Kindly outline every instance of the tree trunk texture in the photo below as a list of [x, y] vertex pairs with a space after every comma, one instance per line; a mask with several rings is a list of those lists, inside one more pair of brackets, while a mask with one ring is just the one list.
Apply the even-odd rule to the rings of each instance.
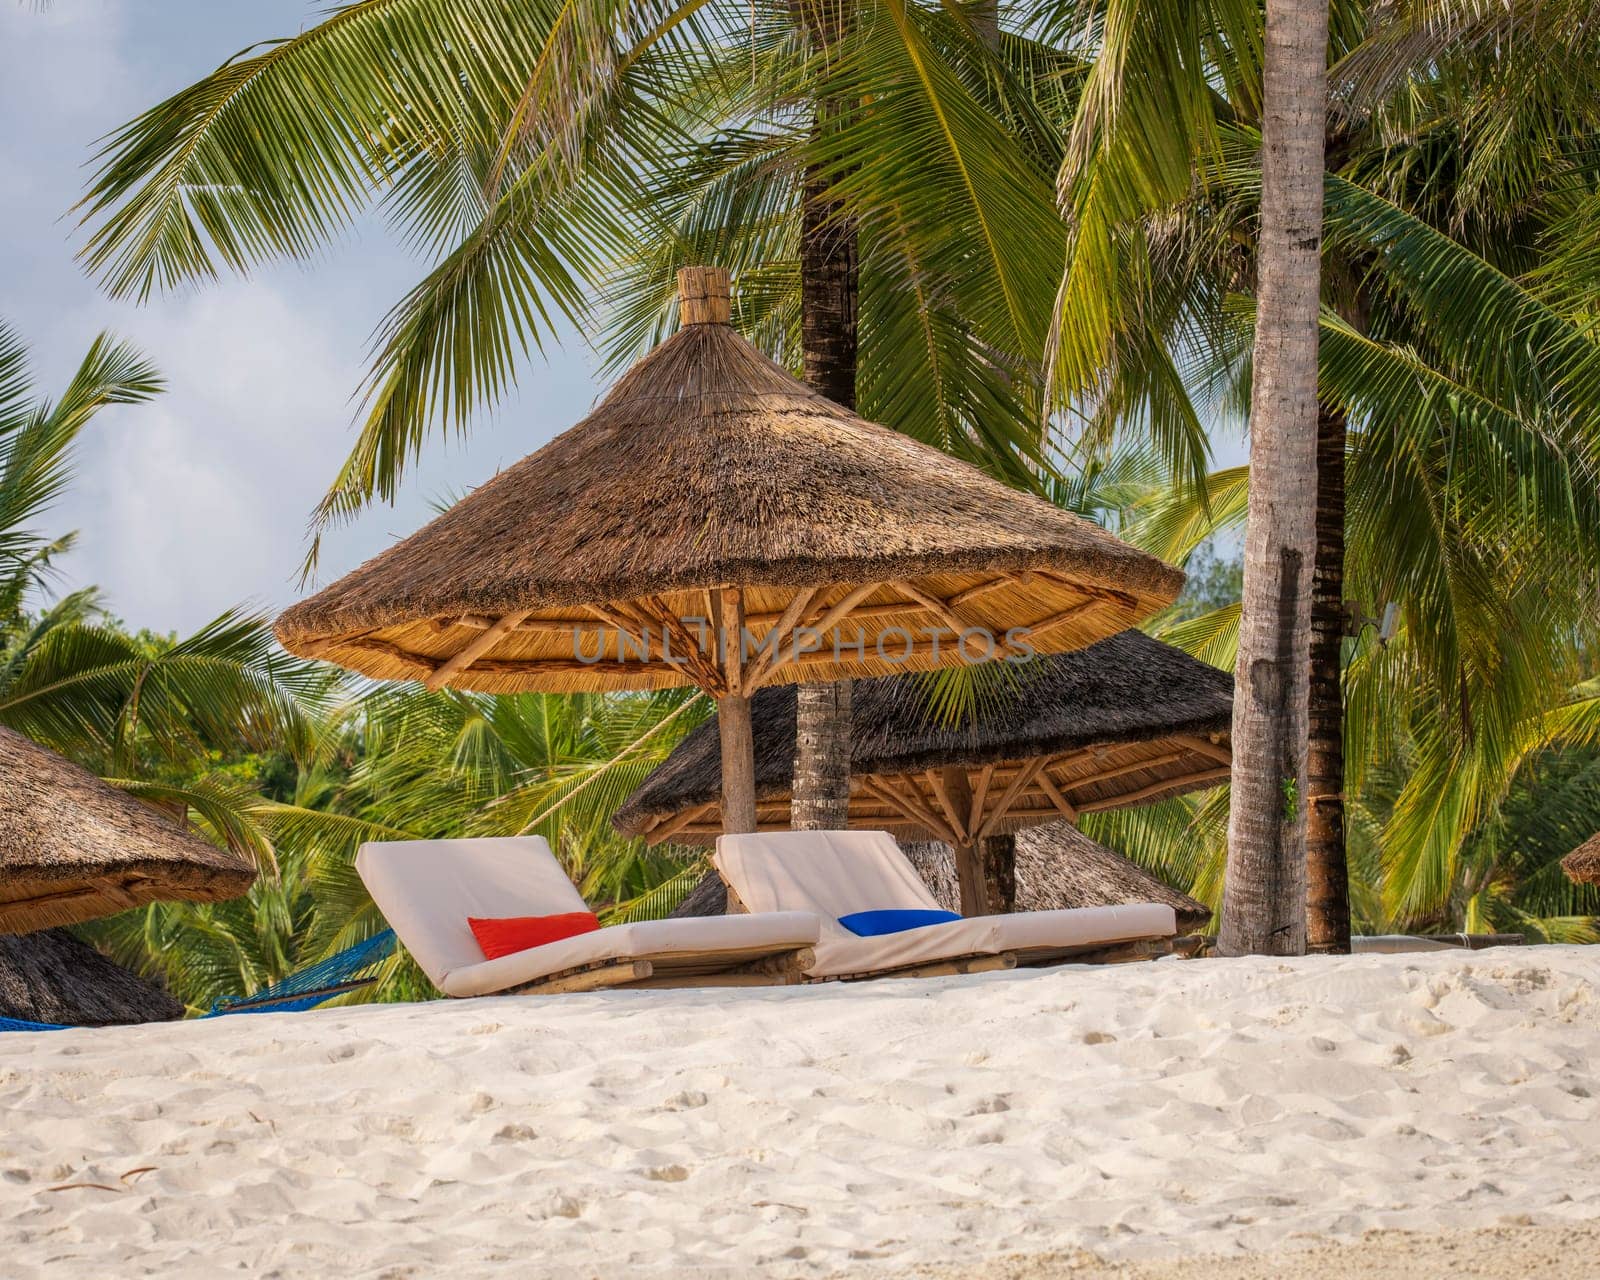
[[851, 717], [851, 682], [800, 685], [797, 691], [795, 762], [792, 792], [790, 825], [793, 830], [847, 830], [850, 785]]
[[1310, 658], [1307, 841], [1307, 951], [1344, 955], [1350, 952], [1351, 921], [1344, 823], [1344, 783], [1343, 644], [1346, 618], [1344, 600], [1346, 418], [1341, 410], [1324, 405], [1318, 413], [1316, 551], [1313, 585]]
[[1223, 954], [1302, 954], [1306, 927], [1305, 859], [1311, 594], [1315, 560], [1317, 365], [1328, 29], [1327, 0], [1267, 0], [1257, 318], [1251, 412], [1251, 477], [1233, 727], [1233, 761], [1228, 864], [1218, 948]]
[[982, 870], [986, 914], [1009, 914], [1016, 909], [1016, 843], [1014, 834], [985, 836], [979, 843], [979, 860]]
[[[830, 177], [820, 164], [811, 164], [804, 173], [801, 242], [801, 286], [804, 377], [808, 385], [833, 401], [853, 410], [856, 400], [858, 270], [856, 229], [832, 194]], [[851, 747], [850, 684], [846, 682], [799, 686], [796, 750], [790, 826], [797, 830], [841, 830], [847, 828]], [[842, 38], [850, 15], [849, 0], [797, 0], [797, 13], [815, 47], [830, 48]], [[850, 110], [848, 103], [823, 98], [815, 105], [814, 132], [821, 137]]]

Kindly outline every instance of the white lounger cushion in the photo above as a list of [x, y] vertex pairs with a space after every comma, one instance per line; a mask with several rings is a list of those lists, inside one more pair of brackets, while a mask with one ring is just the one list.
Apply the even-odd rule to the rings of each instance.
[[819, 922], [812, 913], [783, 912], [766, 915], [648, 921], [605, 928], [488, 961], [470, 930], [468, 919], [540, 916], [589, 910], [542, 837], [521, 837], [378, 843], [365, 844], [357, 854], [357, 870], [375, 902], [413, 957], [441, 991], [450, 996], [475, 996], [503, 990], [576, 967], [612, 959], [626, 960], [686, 952], [799, 949], [817, 941]]
[[1025, 958], [1143, 938], [1172, 937], [1177, 931], [1173, 909], [1161, 904], [1138, 904], [979, 917], [867, 938], [855, 936], [836, 922], [840, 917], [863, 911], [886, 909], [931, 910], [942, 909], [891, 836], [883, 832], [851, 831], [843, 832], [783, 832], [719, 837], [713, 862], [750, 911], [812, 910], [824, 918], [810, 976], [837, 976], [911, 966], [953, 957], [1015, 951]]

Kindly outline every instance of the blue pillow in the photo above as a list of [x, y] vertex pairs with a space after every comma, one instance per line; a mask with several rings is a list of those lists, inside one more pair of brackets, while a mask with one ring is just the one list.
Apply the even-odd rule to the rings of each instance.
[[839, 923], [853, 934], [866, 937], [890, 934], [922, 927], [961, 920], [959, 913], [937, 910], [909, 909], [883, 909], [855, 913], [840, 918]]

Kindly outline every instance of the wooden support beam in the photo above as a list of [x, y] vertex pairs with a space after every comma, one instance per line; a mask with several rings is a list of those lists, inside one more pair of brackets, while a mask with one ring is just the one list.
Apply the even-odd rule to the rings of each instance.
[[1088, 801], [1077, 806], [1080, 813], [1094, 812], [1134, 805], [1143, 800], [1180, 788], [1193, 788], [1222, 782], [1230, 778], [1231, 768], [1217, 768], [1186, 775], [1168, 778], [1135, 791], [1099, 800]]
[[1076, 825], [1078, 821], [1078, 811], [1056, 786], [1050, 777], [1047, 769], [1042, 769], [1036, 779], [1041, 789], [1058, 811], [1070, 822]]
[[963, 814], [970, 810], [970, 791], [965, 770], [954, 766], [943, 769], [929, 769], [926, 775], [938, 803], [953, 830], [965, 834]]
[[504, 637], [530, 615], [530, 609], [506, 614], [438, 666], [423, 682], [428, 691], [436, 691], [444, 686], [453, 676], [466, 670]]
[[974, 841], [982, 819], [985, 801], [993, 780], [996, 766], [991, 764], [984, 766], [980, 773], [978, 782], [973, 791], [973, 798], [966, 827], [969, 837], [967, 843]]
[[[769, 681], [781, 667], [794, 663], [801, 657], [798, 653], [799, 630], [815, 631], [825, 636], [849, 615], [851, 611], [869, 595], [883, 587], [882, 583], [871, 583], [854, 588], [838, 601], [823, 608], [815, 620], [808, 620], [793, 629], [794, 633], [786, 642], [781, 638], [770, 654], [764, 654], [757, 672], [757, 679], [763, 684]], [[810, 655], [824, 661], [836, 661], [830, 648], [828, 652]]]
[[1031, 640], [1039, 634], [1059, 627], [1101, 607], [1103, 602], [1097, 598], [1081, 602], [1047, 617], [1023, 629], [1016, 638], [1019, 642]]
[[715, 813], [718, 807], [718, 801], [709, 801], [693, 807], [673, 816], [659, 820], [642, 834], [647, 844], [654, 845], [666, 840], [692, 824]]
[[[762, 649], [756, 660], [752, 679], [758, 686], [772, 667], [788, 633], [792, 631], [822, 588], [814, 587], [798, 590], [783, 611], [770, 617], [770, 627], [763, 638]], [[768, 615], [747, 616], [746, 626], [757, 627], [763, 625]]]
[[948, 597], [945, 603], [952, 607], [957, 607], [982, 595], [1013, 584], [1029, 575], [1006, 573], [999, 576], [960, 590]]
[[724, 832], [728, 834], [752, 833], [757, 830], [754, 749], [750, 699], [744, 677], [741, 639], [744, 623], [742, 591], [737, 587], [726, 587], [716, 594], [717, 621], [722, 633], [719, 645], [725, 693], [719, 698], [718, 716], [722, 753], [722, 811]]
[[975, 839], [980, 841], [989, 836], [996, 826], [1002, 819], [1019, 793], [1042, 771], [1046, 762], [1046, 757], [1038, 757], [1026, 763], [1013, 779], [975, 834]]
[[1073, 779], [1068, 787], [1072, 790], [1097, 785], [1129, 774], [1151, 769], [1155, 769], [1184, 760], [1190, 753], [1186, 750], [1165, 753], [1105, 769], [1092, 775], [1086, 775]]
[[1213, 742], [1206, 738], [1192, 735], [1177, 735], [1172, 740], [1189, 748], [1195, 752], [1215, 761], [1220, 764], [1231, 766], [1231, 749]]
[[1138, 605], [1137, 599], [1127, 592], [1084, 582], [1052, 569], [1035, 569], [1033, 572], [1074, 592], [1109, 603], [1114, 603], [1126, 609], [1135, 609]]
[[889, 784], [890, 779], [875, 777], [862, 777], [861, 782], [863, 789], [875, 796], [911, 823], [922, 827], [938, 840], [959, 842], [959, 837], [922, 803], [894, 790]]

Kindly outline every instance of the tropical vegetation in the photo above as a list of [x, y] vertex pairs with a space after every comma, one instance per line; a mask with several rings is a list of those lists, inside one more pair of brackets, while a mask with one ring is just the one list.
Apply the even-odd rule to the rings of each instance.
[[[889, 0], [831, 10], [825, 39], [800, 9], [702, 0], [359, 0], [294, 36], [252, 48], [107, 138], [83, 206], [85, 264], [113, 294], [144, 297], [268, 261], [323, 253], [363, 210], [379, 209], [429, 263], [376, 339], [357, 441], [317, 514], [323, 524], [395, 495], [430, 433], [464, 430], [521, 379], [562, 319], [581, 326], [614, 370], [670, 329], [673, 270], [698, 259], [736, 270], [740, 328], [798, 371], [806, 361], [805, 248], [848, 227], [856, 274], [856, 399], [864, 413], [1088, 514], [1176, 563], [1222, 547], [1224, 570], [1151, 629], [1213, 663], [1235, 666], [1243, 612], [1230, 567], [1250, 502], [1250, 469], [1214, 466], [1214, 442], [1241, 419], [1257, 384], [1252, 349], [1264, 285], [1262, 132], [1269, 122], [1259, 4], [1052, 0], [1002, 9]], [[1600, 241], [1600, 37], [1565, 0], [1488, 10], [1454, 0], [1405, 0], [1378, 10], [1340, 0], [1329, 6], [1332, 110], [1323, 125], [1319, 426], [1342, 484], [1318, 486], [1318, 575], [1339, 571], [1319, 617], [1322, 727], [1342, 755], [1342, 783], [1271, 775], [1272, 800], [1298, 823], [1319, 804], [1339, 810], [1356, 929], [1517, 929], [1548, 938], [1591, 939], [1596, 898], [1561, 879], [1553, 860], [1600, 822], [1591, 759], [1600, 729], [1595, 567], [1600, 564], [1600, 354], [1593, 328]], [[608, 910], [657, 912], [694, 879], [692, 854], [650, 854], [611, 835], [608, 810], [706, 708], [683, 697], [486, 697], [363, 688], [275, 653], [260, 620], [233, 614], [183, 642], [127, 636], [96, 613], [93, 595], [46, 596], [48, 564], [66, 550], [31, 523], [67, 475], [63, 444], [41, 501], [4, 507], [7, 618], [0, 715], [277, 868], [239, 905], [149, 909], [100, 930], [118, 953], [163, 970], [191, 1003], [259, 984], [379, 927], [349, 867], [362, 838], [541, 830]], [[1096, 819], [1096, 832], [1217, 907], [1222, 905], [1229, 793]], [[153, 395], [156, 379], [130, 352], [103, 341], [55, 411], [0, 396], [15, 422], [87, 420], [88, 406]], [[1344, 627], [1342, 601], [1363, 617], [1395, 606], [1394, 628]], [[400, 961], [385, 991], [422, 990]]]

